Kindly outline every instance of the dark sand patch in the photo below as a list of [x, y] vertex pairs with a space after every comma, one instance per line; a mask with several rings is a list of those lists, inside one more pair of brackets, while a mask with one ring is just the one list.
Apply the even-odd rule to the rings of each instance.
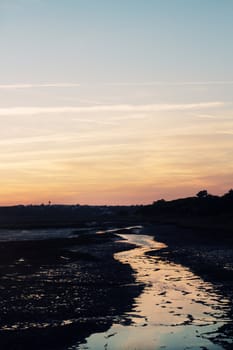
[[131, 249], [132, 245], [117, 242], [118, 238], [112, 234], [103, 235], [89, 234], [75, 238], [65, 239], [52, 239], [41, 241], [1, 242], [0, 247], [0, 306], [1, 310], [0, 325], [0, 348], [14, 350], [29, 349], [58, 350], [83, 340], [93, 332], [104, 331], [126, 311], [130, 311], [134, 298], [141, 292], [142, 286], [135, 285], [135, 280], [129, 265], [120, 263], [113, 258], [114, 252]]

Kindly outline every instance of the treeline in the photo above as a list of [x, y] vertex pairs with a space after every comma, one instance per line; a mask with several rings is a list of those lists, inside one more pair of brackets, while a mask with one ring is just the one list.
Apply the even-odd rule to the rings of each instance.
[[208, 193], [207, 190], [203, 190], [197, 193], [196, 196], [168, 201], [161, 199], [149, 205], [146, 205], [140, 208], [140, 213], [144, 216], [170, 216], [168, 217], [180, 215], [181, 216], [217, 216], [222, 215], [228, 217], [233, 217], [233, 191], [231, 188], [227, 193], [222, 196], [218, 196], [214, 195]]

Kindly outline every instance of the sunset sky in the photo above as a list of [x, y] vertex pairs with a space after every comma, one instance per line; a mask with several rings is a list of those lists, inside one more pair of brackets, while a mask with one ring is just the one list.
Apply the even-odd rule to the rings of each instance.
[[169, 199], [193, 195], [203, 188], [214, 194], [222, 194], [233, 186], [233, 1], [229, 0], [21, 0], [0, 0], [0, 205], [47, 203], [50, 199], [54, 203], [109, 204], [134, 204], [149, 203], [161, 198]]

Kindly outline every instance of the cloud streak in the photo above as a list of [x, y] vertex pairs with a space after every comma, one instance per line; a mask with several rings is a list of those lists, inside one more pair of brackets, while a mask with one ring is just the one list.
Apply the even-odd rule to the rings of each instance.
[[3, 90], [8, 90], [25, 89], [44, 88], [71, 88], [80, 87], [80, 84], [76, 83], [44, 83], [38, 84], [24, 83], [22, 84], [0, 84], [0, 89]]
[[129, 104], [109, 105], [80, 106], [72, 106], [50, 107], [16, 107], [0, 108], [0, 116], [30, 116], [44, 114], [58, 114], [67, 113], [71, 114], [82, 113], [115, 112], [138, 113], [144, 113], [142, 112], [150, 113], [154, 112], [175, 111], [197, 110], [200, 109], [216, 108], [224, 106], [225, 104], [224, 102], [217, 101], [213, 102], [190, 103], [186, 104], [151, 104], [133, 105]]
[[102, 85], [109, 86], [136, 86], [184, 86], [188, 86], [217, 85], [233, 85], [233, 81], [231, 80], [214, 80], [212, 81], [162, 81], [142, 82], [134, 82], [130, 83], [130, 82], [109, 83], [105, 83]]
[[[233, 80], [214, 80], [212, 81], [162, 81], [140, 82], [115, 82], [103, 83], [105, 82], [94, 83], [89, 86], [97, 86], [115, 87], [119, 86], [119, 87], [123, 86], [134, 87], [141, 87], [146, 86], [144, 87], [157, 86], [201, 86], [206, 85], [210, 86], [221, 85], [233, 85]], [[84, 86], [88, 86], [90, 84], [70, 83], [52, 83], [24, 83], [4, 84], [0, 84], [0, 90], [11, 90], [26, 89], [49, 88], [75, 88]]]

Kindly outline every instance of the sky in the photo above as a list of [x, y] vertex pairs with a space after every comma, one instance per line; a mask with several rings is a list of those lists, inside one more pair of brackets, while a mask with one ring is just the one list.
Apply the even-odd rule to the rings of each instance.
[[161, 198], [170, 199], [195, 195], [202, 188], [214, 194], [223, 194], [233, 187], [233, 43], [233, 0], [21, 0], [0, 0], [0, 205], [53, 203], [108, 204], [135, 204], [150, 203]]

